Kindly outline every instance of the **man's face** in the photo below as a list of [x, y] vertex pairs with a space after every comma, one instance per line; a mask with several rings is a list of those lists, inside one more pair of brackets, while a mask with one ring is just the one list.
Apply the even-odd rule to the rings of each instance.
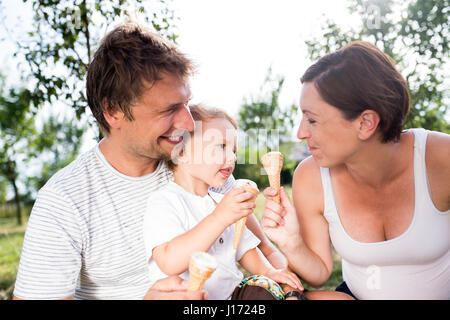
[[131, 110], [134, 120], [130, 121], [124, 118], [116, 132], [119, 136], [123, 147], [127, 153], [135, 157], [141, 158], [160, 159], [170, 159], [172, 149], [178, 144], [182, 142], [182, 136], [185, 131], [191, 131], [195, 128], [189, 109], [188, 104], [191, 94], [187, 79], [182, 79], [174, 75], [162, 73], [161, 80], [155, 82], [152, 86], [147, 82], [148, 89], [146, 89], [140, 98], [131, 106]]

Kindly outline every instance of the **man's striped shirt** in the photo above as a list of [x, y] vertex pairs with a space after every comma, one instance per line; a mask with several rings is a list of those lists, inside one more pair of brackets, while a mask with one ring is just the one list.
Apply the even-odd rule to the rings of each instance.
[[[173, 179], [173, 175], [162, 160], [153, 173], [140, 177], [129, 177], [116, 170], [107, 162], [98, 145], [55, 174], [39, 192], [30, 216], [25, 236], [14, 292], [15, 297], [26, 299], [59, 299], [72, 296], [76, 299], [142, 299], [149, 288], [149, 282], [144, 242], [142, 235], [143, 216], [149, 194]], [[227, 192], [235, 184], [232, 176], [220, 192]]]

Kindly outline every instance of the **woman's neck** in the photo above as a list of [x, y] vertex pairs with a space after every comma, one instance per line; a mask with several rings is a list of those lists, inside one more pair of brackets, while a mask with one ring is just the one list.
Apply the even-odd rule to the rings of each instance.
[[[409, 136], [402, 135], [401, 141], [394, 143], [381, 143], [374, 141], [367, 144], [359, 153], [355, 155], [345, 163], [345, 167], [349, 175], [359, 184], [363, 184], [375, 189], [377, 189], [385, 185], [387, 181], [392, 181], [408, 169], [410, 162], [410, 154], [404, 151], [409, 150], [408, 146], [410, 145]], [[413, 154], [412, 147], [411, 154]]]
[[174, 169], [174, 182], [182, 187], [187, 191], [196, 195], [204, 197], [208, 194], [209, 185], [203, 181], [196, 178], [192, 176], [186, 168], [180, 168], [179, 166]]

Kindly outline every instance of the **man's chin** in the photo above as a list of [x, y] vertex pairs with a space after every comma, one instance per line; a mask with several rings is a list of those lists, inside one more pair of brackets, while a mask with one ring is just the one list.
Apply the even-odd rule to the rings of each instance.
[[171, 154], [163, 151], [161, 151], [157, 153], [154, 158], [159, 160], [166, 161], [172, 160]]

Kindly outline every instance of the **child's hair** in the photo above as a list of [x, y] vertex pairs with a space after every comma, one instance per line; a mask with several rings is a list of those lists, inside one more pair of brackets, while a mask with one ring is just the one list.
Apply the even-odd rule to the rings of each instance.
[[206, 121], [214, 119], [225, 119], [229, 121], [237, 130], [238, 126], [236, 122], [228, 113], [221, 109], [207, 106], [203, 104], [195, 104], [189, 106], [190, 110], [192, 116], [194, 121]]
[[[207, 106], [203, 104], [194, 104], [189, 106], [192, 117], [194, 121], [208, 121], [214, 119], [225, 119], [229, 121], [235, 129], [239, 129], [237, 123], [228, 113], [221, 109]], [[177, 165], [170, 159], [167, 163], [168, 168], [173, 171]], [[190, 136], [191, 138], [194, 132], [190, 132]], [[184, 140], [183, 143], [183, 150], [185, 142]]]

